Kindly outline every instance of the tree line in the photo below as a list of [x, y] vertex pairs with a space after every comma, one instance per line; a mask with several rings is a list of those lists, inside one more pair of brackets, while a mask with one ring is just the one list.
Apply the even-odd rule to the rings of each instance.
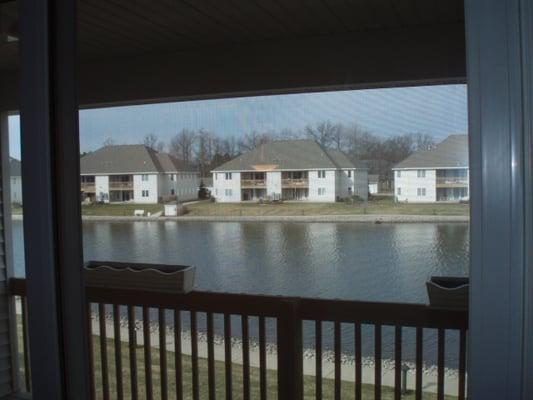
[[[183, 129], [174, 135], [166, 142], [153, 133], [146, 134], [141, 143], [158, 151], [166, 151], [190, 166], [198, 170], [202, 176], [208, 176], [211, 170], [239, 155], [270, 141], [288, 139], [299, 139], [306, 138], [315, 140], [324, 147], [336, 149], [344, 151], [351, 159], [366, 162], [370, 174], [378, 174], [384, 179], [391, 176], [391, 168], [417, 150], [429, 149], [435, 145], [435, 140], [431, 135], [420, 133], [409, 133], [388, 137], [379, 136], [354, 124], [349, 126], [329, 121], [323, 121], [313, 125], [309, 125], [298, 131], [287, 129], [269, 132], [247, 132], [240, 136], [231, 135], [223, 137], [215, 133], [202, 129], [197, 130]], [[112, 140], [107, 139], [103, 145], [113, 144]]]

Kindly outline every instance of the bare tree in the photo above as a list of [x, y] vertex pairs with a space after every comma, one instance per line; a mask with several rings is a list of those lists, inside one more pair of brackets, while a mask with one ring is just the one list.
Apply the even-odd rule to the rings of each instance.
[[340, 124], [334, 124], [329, 121], [318, 122], [314, 128], [310, 125], [306, 126], [305, 131], [305, 135], [309, 138], [315, 140], [323, 146], [329, 146], [334, 144], [336, 147], [338, 143], [340, 149], [340, 142], [342, 128]]
[[194, 145], [196, 138], [196, 134], [193, 130], [183, 129], [181, 131], [170, 139], [169, 148], [171, 154], [185, 162], [186, 164], [191, 165], [193, 160], [193, 151]]
[[259, 146], [272, 140], [274, 135], [267, 133], [259, 133], [254, 131], [251, 133], [245, 133], [243, 137], [238, 144], [240, 151], [249, 151], [254, 149]]
[[153, 149], [159, 152], [160, 152], [164, 151], [165, 147], [165, 143], [164, 142], [159, 140], [157, 135], [153, 133], [150, 133], [145, 135], [143, 139], [143, 143], [144, 145]]

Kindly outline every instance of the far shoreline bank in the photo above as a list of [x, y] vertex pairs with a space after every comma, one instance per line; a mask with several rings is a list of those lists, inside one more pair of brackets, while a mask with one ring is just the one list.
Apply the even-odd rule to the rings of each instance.
[[[82, 215], [82, 221], [136, 222], [138, 221], [151, 222], [168, 222], [172, 221], [177, 222], [273, 222], [342, 223], [367, 223], [380, 224], [384, 223], [388, 224], [395, 223], [469, 223], [471, 218], [467, 215], [414, 215], [382, 214], [364, 214], [362, 215], [332, 215], [278, 216], [273, 215], [265, 216], [195, 216], [163, 217], [109, 216], [96, 216]], [[19, 214], [13, 214], [11, 220], [23, 220], [23, 215]]]

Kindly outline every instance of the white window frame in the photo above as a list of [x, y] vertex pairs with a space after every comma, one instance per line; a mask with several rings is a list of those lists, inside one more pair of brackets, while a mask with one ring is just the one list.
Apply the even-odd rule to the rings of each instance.
[[232, 180], [232, 173], [230, 172], [226, 172], [225, 175], [225, 180]]
[[418, 170], [417, 171], [417, 177], [420, 178], [425, 178], [426, 176], [426, 170], [420, 169]]
[[148, 181], [149, 181], [149, 175], [147, 174], [142, 174], [141, 177], [141, 181], [145, 182]]
[[319, 179], [323, 179], [326, 178], [326, 171], [324, 170], [318, 170], [318, 177]]
[[397, 178], [401, 178], [401, 170], [397, 170], [396, 173]]

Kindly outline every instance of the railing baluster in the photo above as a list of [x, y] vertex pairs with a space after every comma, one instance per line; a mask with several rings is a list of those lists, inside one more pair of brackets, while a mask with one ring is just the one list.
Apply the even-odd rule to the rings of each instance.
[[376, 324], [374, 329], [375, 329], [374, 335], [375, 337], [375, 354], [374, 358], [375, 368], [374, 400], [381, 400], [381, 379], [382, 381], [381, 373], [382, 367], [381, 369], [382, 357], [382, 327], [380, 324]]
[[148, 306], [143, 306], [142, 312], [143, 318], [143, 336], [144, 352], [145, 380], [145, 384], [146, 400], [153, 400], [152, 370], [151, 343], [150, 321], [149, 316], [149, 310]]
[[402, 327], [398, 325], [395, 328], [395, 375], [394, 392], [394, 396], [395, 400], [401, 400], [402, 390], [401, 386], [402, 368]]
[[105, 315], [105, 306], [102, 302], [98, 304], [99, 322], [100, 346], [100, 354], [102, 381], [102, 391], [104, 400], [108, 400], [110, 396], [109, 389], [109, 384], [107, 350], [106, 324]]
[[322, 400], [322, 338], [322, 322], [317, 320], [315, 323], [315, 377], [315, 400]]
[[31, 379], [29, 351], [29, 346], [28, 342], [29, 336], [27, 318], [27, 304], [26, 297], [20, 296], [21, 303], [22, 333], [24, 360], [23, 358], [24, 365], [25, 385], [25, 390], [30, 393], [31, 390]]
[[117, 400], [122, 400], [124, 396], [123, 395], [123, 386], [122, 363], [122, 352], [120, 318], [120, 310], [119, 305], [115, 304], [114, 303], [113, 308], [114, 339], [115, 357], [116, 393], [117, 395]]
[[462, 329], [460, 331], [459, 360], [459, 381], [458, 400], [465, 400], [466, 392], [466, 330]]
[[355, 339], [354, 337], [355, 351], [355, 400], [362, 400], [362, 351], [361, 324], [356, 322], [354, 331]]
[[416, 327], [416, 367], [415, 400], [422, 400], [422, 381], [423, 373], [422, 369], [423, 357], [423, 327]]
[[334, 396], [335, 400], [341, 400], [341, 337], [340, 322], [335, 320], [334, 325]]
[[174, 310], [174, 335], [175, 357], [175, 373], [176, 395], [176, 400], [183, 400], [182, 361], [181, 331], [181, 312], [178, 310]]
[[438, 353], [437, 358], [437, 396], [438, 400], [444, 400], [444, 374], [445, 352], [445, 332], [443, 328], [438, 328], [438, 340], [437, 349]]
[[129, 304], [127, 308], [128, 314], [128, 322], [129, 344], [130, 377], [131, 392], [131, 396], [133, 400], [138, 400], [138, 387], [137, 382], [138, 378], [137, 369], [137, 358], [136, 349], [137, 345], [136, 328], [135, 308]]
[[160, 375], [161, 397], [162, 400], [168, 400], [168, 382], [167, 359], [166, 336], [166, 312], [164, 308], [159, 308], [158, 312], [159, 326], [159, 343], [160, 365]]
[[231, 314], [224, 314], [224, 339], [225, 361], [225, 382], [226, 396], [226, 400], [232, 400], [232, 346], [231, 338], [232, 340], [231, 325]]
[[249, 343], [248, 320], [248, 316], [242, 314], [241, 318], [242, 328], [242, 349], [243, 365], [242, 364], [243, 371], [243, 400], [250, 400], [250, 379], [249, 372], [250, 374], [249, 355]]
[[198, 349], [197, 326], [197, 316], [195, 311], [190, 311], [191, 341], [191, 355], [192, 377], [192, 390], [193, 400], [199, 400], [199, 387], [198, 354]]
[[259, 320], [259, 347], [260, 379], [260, 400], [267, 400], [267, 384], [266, 349], [266, 336], [265, 317], [260, 315]]
[[214, 341], [213, 313], [209, 312], [207, 315], [207, 335], [208, 365], [208, 392], [209, 400], [215, 400], [216, 396], [215, 368]]

